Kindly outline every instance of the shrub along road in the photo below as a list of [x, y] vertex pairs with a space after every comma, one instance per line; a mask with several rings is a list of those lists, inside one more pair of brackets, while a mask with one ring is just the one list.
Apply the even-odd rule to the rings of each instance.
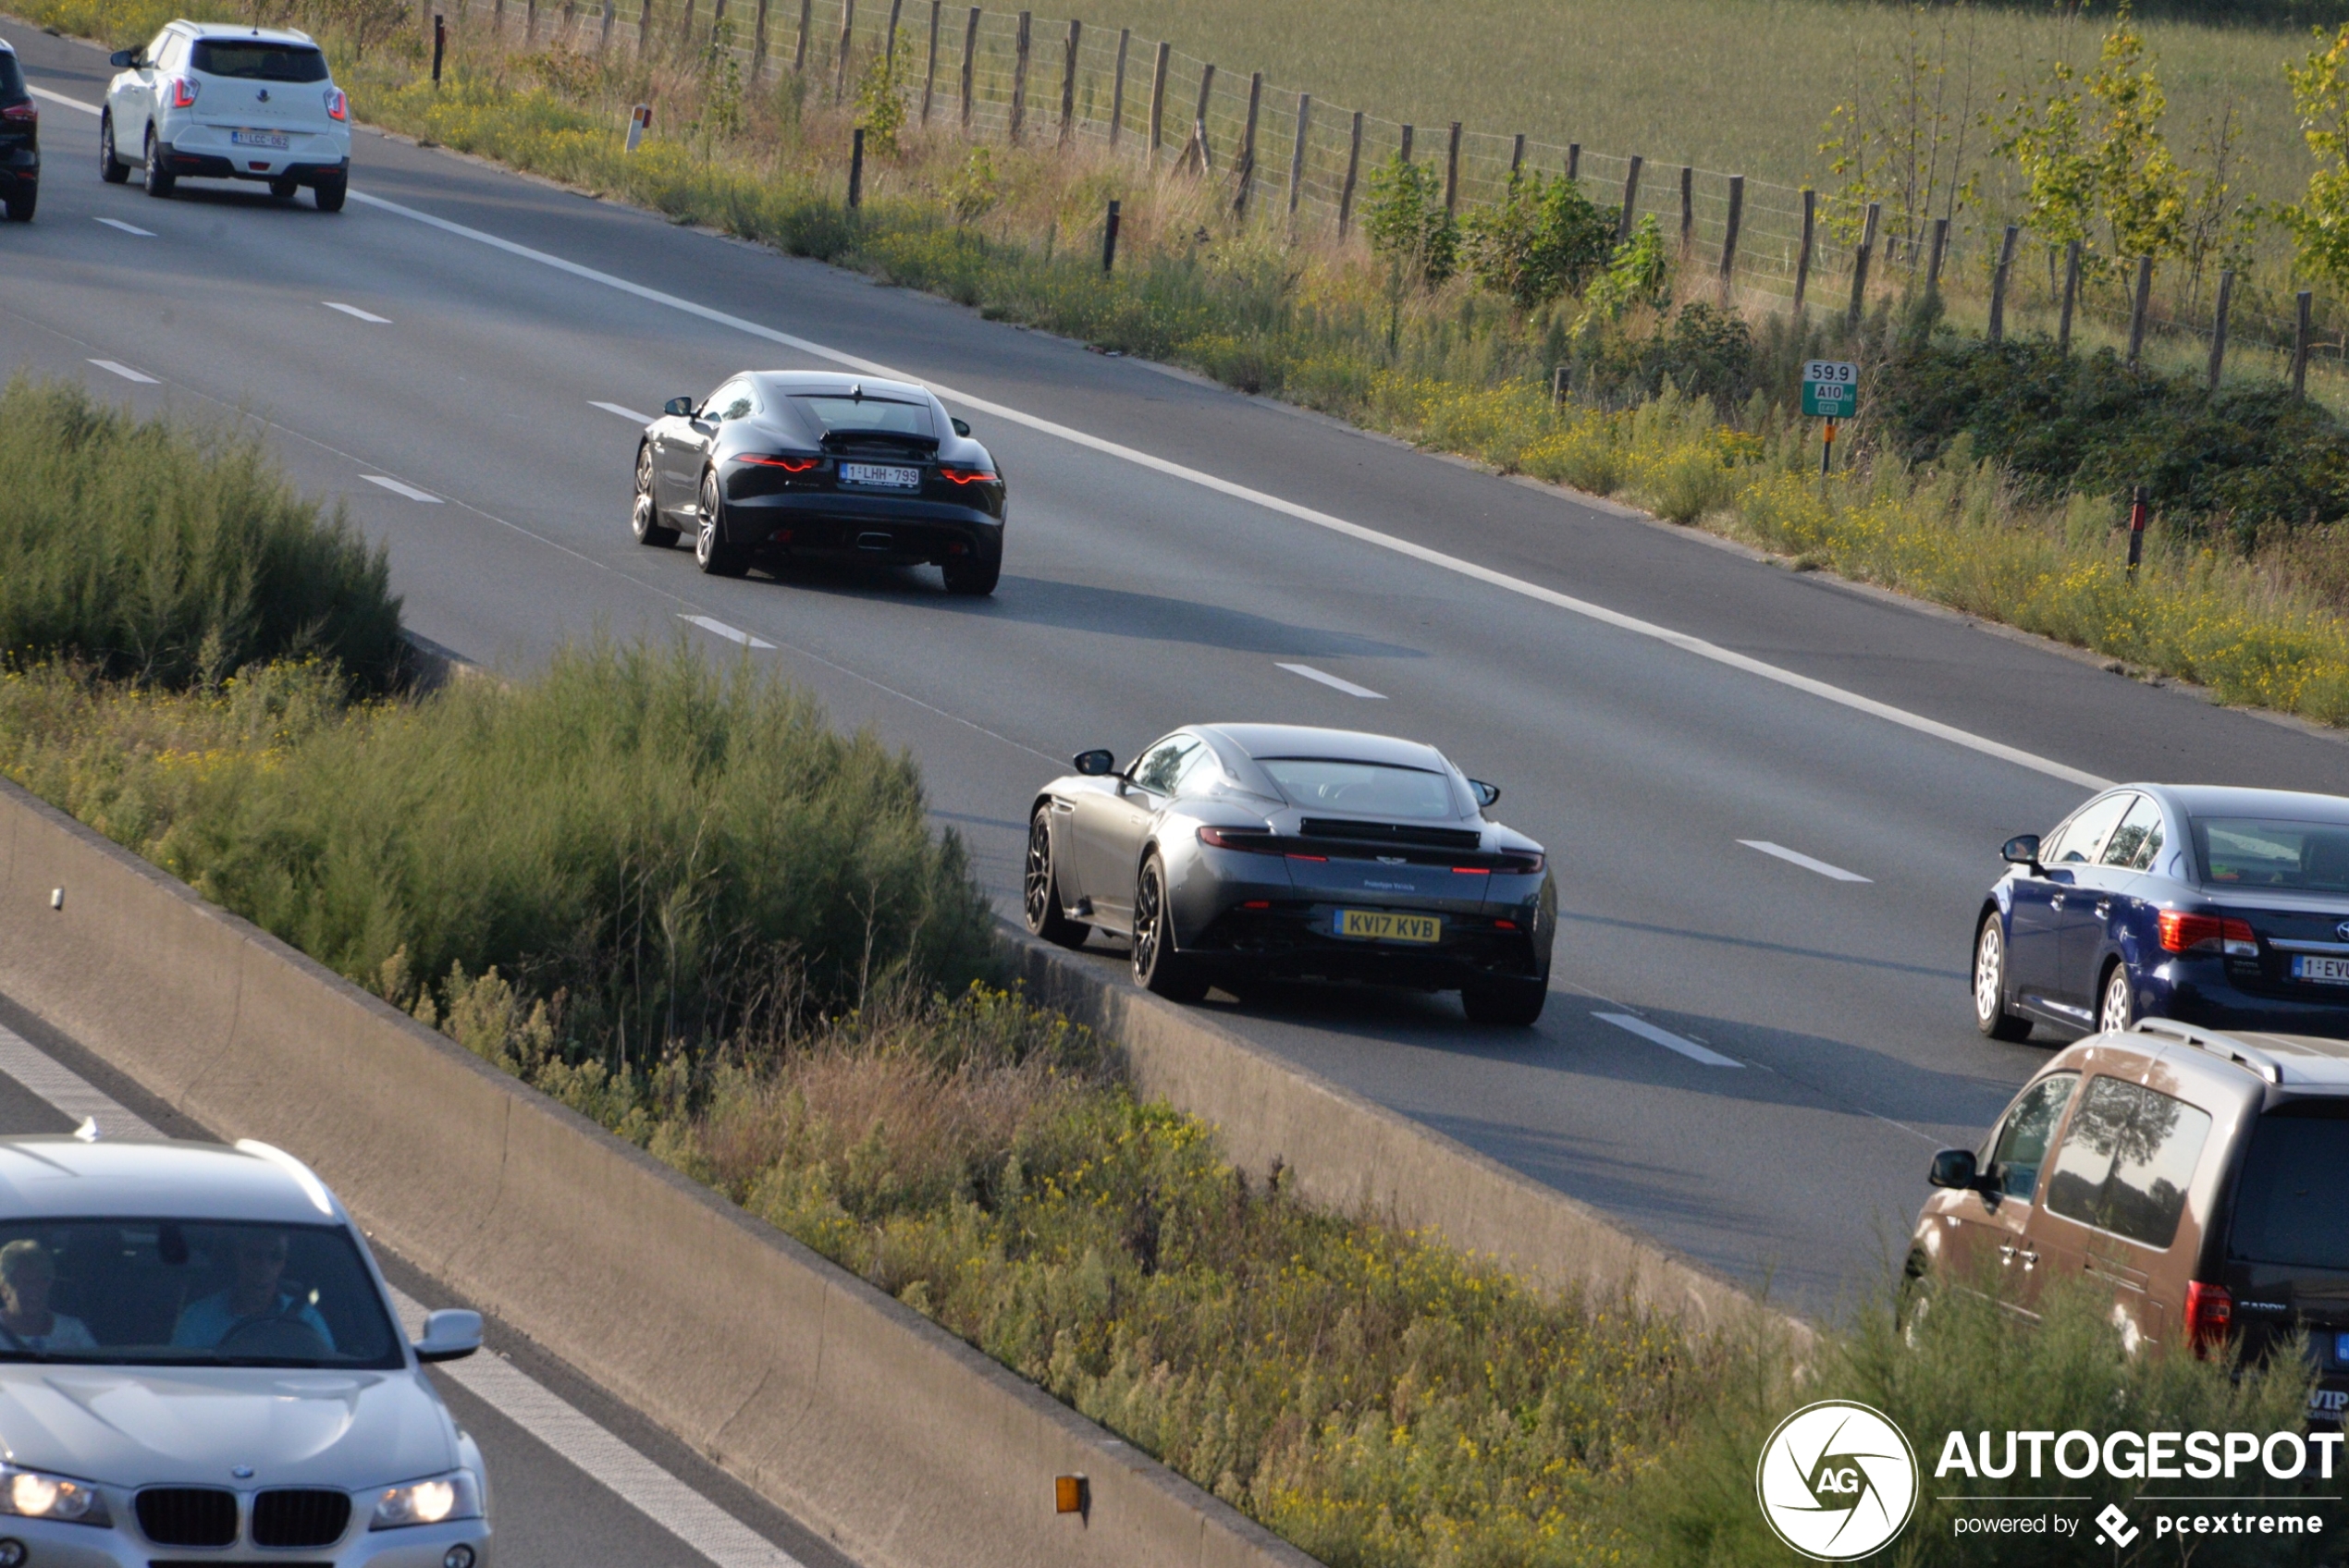
[[[672, 636], [689, 615], [717, 624], [817, 691], [838, 716], [918, 753], [938, 816], [962, 830], [1008, 911], [1030, 792], [1081, 746], [1134, 750], [1187, 719], [1261, 718], [1373, 728], [1424, 737], [1507, 791], [1500, 815], [1552, 846], [1563, 915], [1552, 1009], [1534, 1033], [1470, 1030], [1450, 1001], [1301, 993], [1217, 1011], [1249, 1036], [1594, 1204], [1705, 1264], [1821, 1310], [1876, 1265], [1881, 1242], [1912, 1216], [1930, 1149], [1973, 1136], [2047, 1049], [1980, 1042], [1965, 1013], [1966, 927], [2005, 835], [2048, 827], [2084, 793], [2077, 778], [2162, 778], [2349, 789], [2349, 749], [1579, 503], [903, 293], [363, 131], [351, 208], [338, 218], [193, 185], [167, 203], [95, 179], [95, 119], [43, 99], [48, 179], [40, 223], [6, 231], [0, 364], [81, 375], [141, 407], [257, 414], [299, 483], [341, 495], [390, 557], [413, 629], [473, 658], [533, 665], [566, 636]], [[824, 359], [581, 274], [581, 268], [938, 382], [1005, 463], [1015, 494], [1004, 584], [990, 602], [947, 600], [931, 573], [719, 582], [629, 541], [623, 518], [634, 432], [625, 416], [744, 368], [820, 366]], [[1060, 424], [2052, 761], [2052, 775], [1027, 423], [1004, 410]], [[96, 52], [10, 28], [36, 87], [94, 105], [107, 73]], [[568, 270], [420, 220], [417, 213], [536, 250]], [[1774, 844], [1868, 878], [1840, 881], [1748, 844]], [[1291, 672], [1298, 664], [1382, 694], [1371, 701]], [[1709, 1066], [1674, 1040], [1744, 1065]]]

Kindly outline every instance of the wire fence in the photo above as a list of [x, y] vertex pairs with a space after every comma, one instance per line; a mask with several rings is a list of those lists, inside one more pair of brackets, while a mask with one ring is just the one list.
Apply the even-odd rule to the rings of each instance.
[[[795, 70], [826, 93], [845, 100], [874, 58], [893, 52], [910, 123], [1028, 145], [1103, 144], [1149, 165], [1186, 167], [1214, 182], [1236, 219], [1288, 223], [1296, 233], [1343, 238], [1359, 223], [1373, 170], [1397, 155], [1438, 168], [1446, 206], [1460, 214], [1502, 199], [1515, 178], [1570, 178], [1626, 232], [1652, 215], [1678, 254], [1683, 276], [1716, 279], [1722, 297], [1749, 309], [1849, 310], [1910, 288], [1935, 266], [1932, 219], [1921, 212], [1881, 211], [1873, 228], [1860, 203], [1841, 196], [1705, 169], [1446, 124], [1417, 127], [1334, 104], [1118, 30], [925, 0], [449, 0], [463, 27], [491, 27], [502, 40], [588, 52], [732, 53], [751, 85]], [[2220, 329], [2216, 266], [2164, 266], [2144, 328], [2171, 353], [2207, 348]], [[2060, 311], [2059, 249], [2019, 232], [2002, 288], [2004, 327], [2049, 326]], [[1975, 221], [1950, 226], [1938, 261], [1939, 277], [1979, 312], [1992, 290], [2005, 227]], [[2091, 257], [2073, 307], [2074, 332], [2116, 342], [2130, 332], [2135, 307], [2126, 266]], [[2298, 309], [2279, 294], [2233, 289], [2224, 332], [2231, 349], [2291, 353], [2299, 329]], [[2338, 359], [2349, 345], [2338, 330], [2308, 350]]]

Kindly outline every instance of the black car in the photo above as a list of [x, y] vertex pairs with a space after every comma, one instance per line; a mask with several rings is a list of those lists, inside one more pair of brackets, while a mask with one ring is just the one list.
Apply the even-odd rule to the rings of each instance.
[[2011, 865], [1976, 911], [1973, 959], [1974, 1017], [1982, 1034], [2020, 1040], [2038, 1023], [2075, 1032], [2124, 1030], [2140, 1018], [2169, 1018], [2212, 1027], [2349, 1037], [2349, 798], [2271, 790], [2140, 783], [2117, 787], [2094, 797], [2047, 835], [2018, 835], [2001, 851]]
[[34, 215], [38, 194], [40, 165], [38, 141], [39, 116], [18, 58], [8, 43], [0, 40], [0, 199], [9, 221], [29, 223]]
[[640, 544], [665, 548], [691, 530], [702, 571], [738, 576], [755, 563], [776, 569], [792, 559], [940, 565], [949, 593], [981, 595], [992, 593], [1000, 577], [1005, 510], [1005, 484], [990, 453], [927, 389], [909, 383], [805, 372], [738, 374], [705, 398], [673, 398], [645, 431], [637, 455], [632, 527]]

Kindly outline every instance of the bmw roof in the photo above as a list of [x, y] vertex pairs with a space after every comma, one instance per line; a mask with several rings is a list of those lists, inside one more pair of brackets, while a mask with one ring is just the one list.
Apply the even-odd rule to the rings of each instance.
[[96, 1142], [71, 1135], [0, 1138], [0, 1213], [14, 1218], [158, 1217], [183, 1219], [315, 1224], [343, 1219], [342, 1210], [322, 1182], [301, 1163], [271, 1146], [248, 1140], [232, 1146], [193, 1142], [109, 1139], [102, 1127]]

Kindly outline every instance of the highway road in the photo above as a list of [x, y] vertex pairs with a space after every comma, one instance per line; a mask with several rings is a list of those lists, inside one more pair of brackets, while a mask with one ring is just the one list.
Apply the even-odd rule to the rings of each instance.
[[[388, 550], [413, 630], [472, 658], [524, 670], [568, 637], [684, 637], [770, 664], [921, 760], [938, 818], [965, 835], [1002, 908], [1013, 911], [1027, 802], [1076, 750], [1106, 744], [1122, 757], [1181, 721], [1263, 719], [1369, 728], [1423, 738], [1507, 792], [1497, 815], [1550, 845], [1562, 908], [1551, 1009], [1534, 1032], [1472, 1029], [1451, 1000], [1298, 988], [1207, 1006], [1252, 1039], [1587, 1201], [1703, 1265], [1817, 1311], [1866, 1289], [1915, 1210], [1930, 1150], [1973, 1138], [2050, 1047], [1986, 1043], [1970, 1027], [1964, 972], [1971, 918], [2007, 835], [2047, 828], [2098, 779], [2142, 778], [2349, 790], [2349, 748], [2295, 727], [2236, 712], [1555, 491], [1508, 481], [1166, 372], [368, 131], [357, 135], [351, 207], [336, 218], [240, 190], [186, 187], [168, 202], [97, 180], [92, 106], [108, 73], [95, 51], [6, 27], [40, 90], [48, 168], [39, 223], [0, 232], [0, 364], [80, 377], [140, 408], [260, 421], [299, 484], [337, 496]], [[681, 550], [640, 549], [624, 525], [635, 415], [744, 368], [815, 368], [849, 361], [927, 379], [997, 452], [1013, 486], [1005, 577], [991, 601], [949, 600], [932, 572], [712, 581]]]

